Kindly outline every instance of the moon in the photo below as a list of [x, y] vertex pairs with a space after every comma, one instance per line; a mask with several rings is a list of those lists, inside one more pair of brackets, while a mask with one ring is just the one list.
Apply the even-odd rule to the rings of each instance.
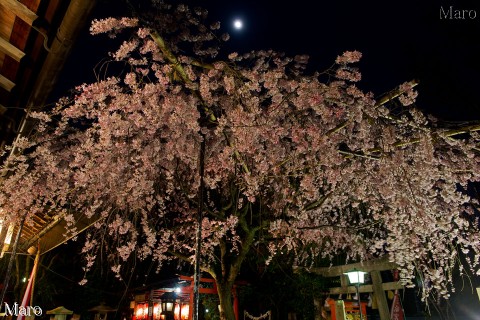
[[234, 20], [233, 25], [236, 30], [239, 30], [243, 28], [243, 21], [239, 19], [235, 19], [237, 20]]

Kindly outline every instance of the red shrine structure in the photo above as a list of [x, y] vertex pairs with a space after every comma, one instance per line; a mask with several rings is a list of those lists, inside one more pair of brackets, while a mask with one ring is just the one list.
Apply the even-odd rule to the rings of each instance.
[[[162, 300], [162, 296], [165, 297], [164, 293], [176, 293], [176, 298], [172, 302], [173, 320], [187, 320], [193, 318], [193, 307], [194, 299], [193, 294], [194, 284], [193, 277], [183, 276], [178, 276], [179, 281], [190, 283], [186, 286], [184, 285], [174, 288], [164, 288], [154, 289], [141, 294], [135, 295], [135, 300], [130, 302], [130, 307], [133, 311], [132, 320], [168, 320], [162, 309], [162, 304], [165, 308], [167, 304]], [[217, 294], [217, 287], [214, 279], [206, 278], [200, 278], [199, 294]], [[237, 285], [234, 285], [232, 294], [234, 299], [233, 303], [234, 307], [235, 319], [239, 320], [239, 310], [237, 292]]]

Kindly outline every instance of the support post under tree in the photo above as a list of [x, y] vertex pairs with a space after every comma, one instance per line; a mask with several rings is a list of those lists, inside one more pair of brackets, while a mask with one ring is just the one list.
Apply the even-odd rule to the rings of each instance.
[[194, 279], [194, 287], [193, 294], [194, 298], [193, 311], [193, 320], [199, 320], [199, 294], [200, 272], [201, 246], [202, 228], [203, 212], [204, 180], [204, 172], [205, 150], [205, 135], [201, 134], [202, 139], [200, 147], [199, 162], [199, 167], [200, 183], [198, 197], [197, 229], [196, 236], [195, 264]]
[[26, 214], [23, 216], [21, 221], [19, 227], [15, 240], [7, 268], [4, 280], [3, 285], [2, 291], [0, 297], [0, 306], [3, 305], [4, 300], [9, 283], [11, 275], [11, 270], [13, 265], [13, 261], [15, 260], [18, 244], [26, 218]]

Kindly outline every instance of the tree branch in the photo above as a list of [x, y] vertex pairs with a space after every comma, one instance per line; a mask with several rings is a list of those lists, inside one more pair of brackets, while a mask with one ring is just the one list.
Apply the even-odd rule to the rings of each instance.
[[[396, 98], [405, 92], [404, 90], [394, 89], [396, 90], [393, 90], [389, 93], [381, 98], [375, 105], [375, 108], [377, 108], [383, 105]], [[411, 87], [412, 88], [413, 88], [419, 84], [419, 81], [414, 79], [415, 80], [410, 81], [409, 83]]]
[[[208, 120], [212, 123], [217, 123], [218, 119], [210, 109], [204, 104], [200, 94], [198, 90], [198, 86], [193, 84], [193, 83], [188, 77], [183, 67], [176, 57], [171, 51], [165, 43], [163, 39], [156, 30], [151, 30], [150, 35], [155, 42], [157, 44], [167, 60], [178, 74], [183, 82], [188, 85], [192, 85], [194, 89], [193, 90], [197, 96], [202, 102], [202, 106], [204, 110], [208, 117]], [[241, 164], [246, 173], [250, 172], [247, 166], [241, 157], [238, 151], [233, 148], [234, 146], [225, 133], [226, 140], [229, 146], [232, 147], [234, 150], [234, 154], [237, 159]], [[200, 65], [196, 61], [194, 65]], [[202, 64], [202, 68], [203, 67], [209, 66]]]
[[362, 154], [362, 153], [346, 151], [342, 150], [338, 150], [339, 153], [347, 156], [347, 158], [350, 157], [359, 157], [374, 160], [379, 160], [380, 158], [381, 157], [373, 155], [367, 154]]
[[[190, 259], [185, 255], [175, 251], [171, 250], [167, 250], [168, 253], [172, 255], [178, 259], [186, 262], [190, 264], [192, 263], [191, 259]], [[200, 269], [203, 271], [208, 273], [212, 275], [214, 274], [214, 270], [209, 267], [202, 265], [200, 265]]]
[[321, 206], [331, 194], [332, 193], [328, 193], [321, 198], [312, 203], [309, 204], [303, 209], [307, 211], [312, 210]]
[[370, 227], [381, 223], [382, 221], [380, 220], [375, 222], [374, 222], [356, 227], [350, 227], [334, 225], [326, 224], [322, 225], [308, 226], [304, 227], [300, 227], [297, 229], [304, 230], [313, 230], [325, 228], [332, 228], [346, 230], [356, 230], [354, 231], [370, 228]]

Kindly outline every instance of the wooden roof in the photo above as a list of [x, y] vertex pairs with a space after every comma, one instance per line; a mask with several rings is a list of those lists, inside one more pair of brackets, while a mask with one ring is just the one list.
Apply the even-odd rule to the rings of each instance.
[[58, 1], [26, 0], [21, 1], [13, 0], [1, 0], [0, 5], [0, 140], [0, 146], [3, 150], [4, 145], [12, 142], [18, 131], [20, 121], [23, 117], [29, 96], [32, 90], [33, 83], [46, 56], [49, 40], [54, 36], [53, 29], [54, 16], [61, 14]]
[[[86, 24], [96, 1], [92, 0], [0, 0], [0, 151], [4, 150], [5, 146], [11, 144], [17, 137], [29, 135], [33, 124], [24, 118], [27, 110], [39, 110], [43, 108], [56, 83], [61, 70], [72, 48], [74, 42], [80, 31]], [[25, 225], [22, 231], [19, 246], [20, 253], [39, 240], [43, 252], [51, 249], [64, 241], [62, 223], [62, 219], [54, 213], [42, 213], [35, 216], [32, 224]], [[90, 225], [91, 221], [82, 221], [78, 226], [80, 230]], [[0, 246], [6, 235], [6, 225], [0, 235]], [[17, 225], [13, 234], [19, 229]]]

